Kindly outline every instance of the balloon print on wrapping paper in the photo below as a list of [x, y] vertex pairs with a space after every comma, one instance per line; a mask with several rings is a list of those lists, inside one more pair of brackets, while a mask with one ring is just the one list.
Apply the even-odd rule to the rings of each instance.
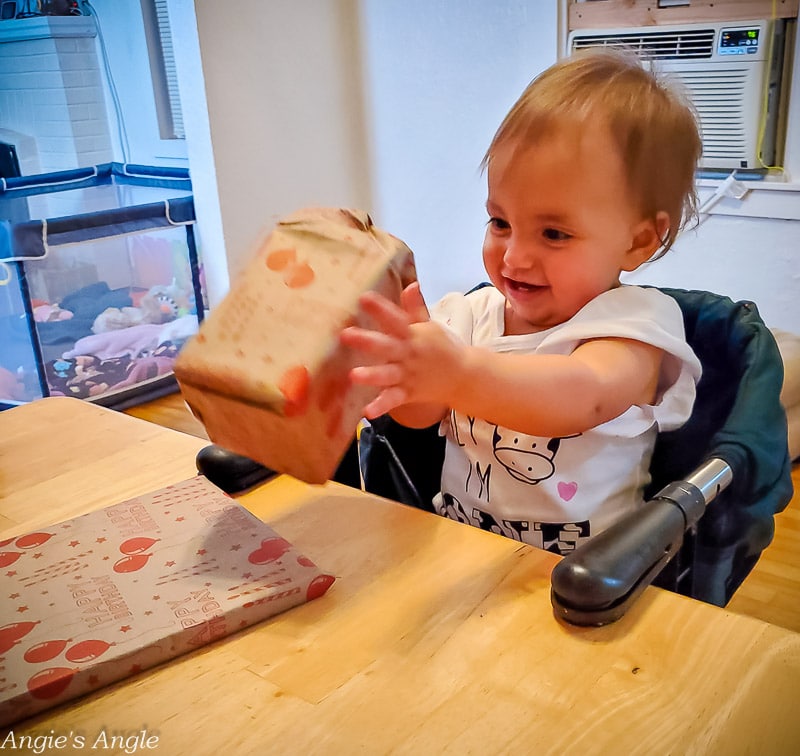
[[132, 555], [126, 556], [116, 562], [113, 566], [113, 570], [118, 573], [128, 573], [137, 571], [141, 569], [146, 565], [152, 554], [134, 554]]
[[64, 692], [69, 685], [78, 669], [62, 667], [54, 667], [37, 672], [28, 680], [27, 685], [29, 691], [32, 697], [43, 700], [54, 698]]
[[25, 621], [8, 624], [0, 628], [0, 654], [4, 654], [8, 651], [34, 628], [38, 623], [38, 621]]
[[261, 565], [276, 561], [292, 548], [291, 544], [283, 538], [278, 537], [263, 540], [260, 547], [249, 554], [248, 561], [253, 564]]
[[114, 644], [98, 639], [89, 639], [79, 642], [69, 648], [64, 656], [68, 661], [79, 664], [83, 664], [96, 659], [108, 650]]
[[324, 594], [333, 583], [335, 579], [332, 575], [323, 574], [315, 577], [310, 583], [306, 592], [306, 597], [308, 601], [318, 598]]
[[26, 549], [35, 548], [42, 545], [52, 538], [52, 534], [43, 532], [32, 533], [27, 534], [16, 539], [15, 544], [18, 548]]
[[9, 566], [15, 562], [22, 556], [22, 552], [0, 552], [0, 568]]
[[42, 642], [28, 648], [25, 652], [23, 657], [27, 663], [39, 663], [49, 661], [63, 652], [70, 640], [56, 639]]
[[[115, 644], [97, 639], [87, 639], [76, 643], [68, 648], [64, 656], [68, 661], [78, 664], [83, 664], [95, 660]], [[62, 653], [71, 641], [71, 639], [54, 639], [35, 644], [27, 649], [23, 656], [24, 660], [29, 663], [41, 663], [49, 661]]]
[[118, 573], [128, 573], [137, 571], [141, 569], [145, 566], [153, 553], [144, 553], [160, 540], [143, 536], [138, 536], [126, 540], [121, 543], [119, 547], [119, 551], [126, 556], [116, 562], [113, 566], [113, 570]]
[[129, 555], [141, 554], [151, 548], [158, 540], [153, 538], [140, 536], [128, 539], [119, 546], [119, 550], [122, 554]]

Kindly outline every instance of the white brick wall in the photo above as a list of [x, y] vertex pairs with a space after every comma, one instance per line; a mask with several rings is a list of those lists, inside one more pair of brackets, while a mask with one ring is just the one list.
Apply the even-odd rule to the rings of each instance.
[[[93, 36], [54, 36], [4, 41], [3, 31], [25, 21], [0, 21], [0, 133], [16, 132], [29, 138], [16, 143], [21, 166], [38, 165], [38, 172], [49, 172], [93, 165], [113, 160], [113, 153], [99, 63]], [[23, 173], [31, 172], [23, 167]]]

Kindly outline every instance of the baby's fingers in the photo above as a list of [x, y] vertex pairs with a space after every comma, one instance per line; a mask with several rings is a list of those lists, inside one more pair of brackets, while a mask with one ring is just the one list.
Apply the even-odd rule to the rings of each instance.
[[379, 396], [365, 406], [363, 411], [364, 415], [367, 419], [373, 419], [390, 412], [400, 406], [406, 403], [407, 399], [406, 393], [401, 387], [393, 386], [381, 392]]
[[409, 317], [404, 310], [386, 298], [375, 292], [370, 291], [363, 294], [359, 299], [359, 303], [361, 310], [373, 319], [378, 329], [389, 335], [401, 338], [407, 338], [410, 324]]
[[410, 318], [411, 322], [424, 322], [430, 320], [430, 315], [418, 282], [413, 282], [402, 291], [401, 296], [401, 305]]
[[402, 371], [399, 365], [391, 363], [385, 364], [365, 366], [357, 366], [350, 371], [350, 376], [353, 383], [364, 385], [368, 385], [380, 388], [386, 388], [397, 385], [401, 381], [402, 375]]
[[376, 361], [388, 361], [397, 357], [399, 345], [397, 339], [380, 331], [373, 331], [355, 326], [351, 326], [342, 330], [340, 337], [340, 343], [344, 346], [360, 351]]

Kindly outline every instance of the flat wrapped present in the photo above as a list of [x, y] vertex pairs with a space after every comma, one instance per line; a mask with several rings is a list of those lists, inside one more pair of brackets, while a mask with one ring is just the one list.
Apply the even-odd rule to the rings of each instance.
[[377, 394], [374, 388], [351, 385], [348, 376], [357, 356], [339, 344], [339, 332], [349, 324], [362, 323], [358, 310], [358, 297], [367, 290], [375, 290], [397, 303], [402, 289], [415, 279], [413, 255], [403, 242], [375, 227], [367, 214], [356, 210], [323, 208], [302, 210], [278, 223], [223, 300], [204, 321], [198, 334], [186, 344], [173, 367], [185, 400], [214, 443], [310, 483], [328, 481], [353, 438], [364, 406]]
[[334, 580], [277, 533], [199, 475], [193, 479], [40, 530], [0, 541], [0, 726], [6, 725], [104, 686], [227, 635], [325, 593]]

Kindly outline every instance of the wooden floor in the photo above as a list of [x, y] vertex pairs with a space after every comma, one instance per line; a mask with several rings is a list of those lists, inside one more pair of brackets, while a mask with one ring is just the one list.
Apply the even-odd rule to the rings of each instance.
[[[776, 516], [776, 534], [773, 542], [764, 553], [756, 566], [729, 603], [728, 608], [732, 612], [755, 617], [800, 633], [800, 492], [800, 464], [795, 464], [792, 475], [796, 493], [786, 510]], [[203, 426], [187, 411], [180, 394], [176, 393], [143, 405], [128, 409], [126, 413], [154, 423], [200, 437], [207, 438]]]

